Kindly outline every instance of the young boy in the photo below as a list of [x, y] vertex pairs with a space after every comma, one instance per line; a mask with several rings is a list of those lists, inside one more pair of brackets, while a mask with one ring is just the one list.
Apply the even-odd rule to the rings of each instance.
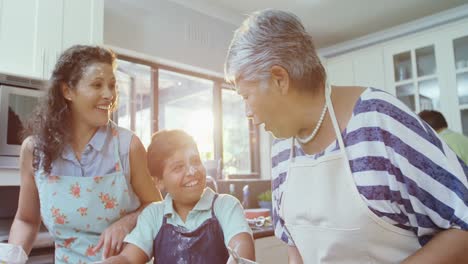
[[153, 135], [151, 144], [148, 148], [148, 164], [149, 170], [160, 190], [166, 191], [167, 195], [163, 201], [151, 204], [145, 208], [139, 217], [135, 229], [125, 238], [126, 246], [119, 256], [108, 259], [110, 263], [147, 263], [154, 255], [154, 263], [225, 263], [233, 261], [229, 257], [227, 246], [235, 250], [243, 258], [254, 260], [255, 256], [251, 229], [245, 219], [242, 208], [238, 200], [232, 196], [224, 194], [217, 194], [209, 188], [205, 187], [206, 179], [206, 171], [200, 159], [197, 146], [192, 137], [180, 130], [159, 131]]

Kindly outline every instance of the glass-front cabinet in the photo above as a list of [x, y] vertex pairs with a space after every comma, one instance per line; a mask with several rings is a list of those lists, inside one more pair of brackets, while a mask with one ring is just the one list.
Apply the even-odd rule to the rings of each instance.
[[468, 135], [468, 33], [467, 36], [458, 37], [452, 40], [453, 45], [454, 63], [455, 70], [456, 76], [456, 82], [458, 102], [458, 109], [460, 115], [462, 130], [465, 135]]
[[393, 40], [384, 45], [384, 58], [386, 86], [386, 90], [396, 95], [399, 99], [416, 113], [425, 110], [436, 110], [442, 112], [448, 123], [450, 129], [463, 133], [468, 136], [468, 29], [468, 19], [459, 22], [426, 32]]
[[400, 52], [392, 56], [393, 68], [394, 87], [396, 96], [410, 108], [415, 112], [419, 112], [423, 110], [440, 110], [440, 90], [437, 72], [437, 65], [434, 45], [429, 45]]

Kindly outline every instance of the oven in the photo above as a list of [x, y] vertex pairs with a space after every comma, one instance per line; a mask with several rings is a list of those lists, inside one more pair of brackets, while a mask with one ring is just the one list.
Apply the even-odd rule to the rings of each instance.
[[3, 74], [0, 74], [0, 162], [0, 168], [18, 168], [17, 159], [19, 155], [22, 141], [21, 138], [21, 133], [26, 120], [29, 118], [32, 112], [45, 92], [45, 82], [40, 80]]

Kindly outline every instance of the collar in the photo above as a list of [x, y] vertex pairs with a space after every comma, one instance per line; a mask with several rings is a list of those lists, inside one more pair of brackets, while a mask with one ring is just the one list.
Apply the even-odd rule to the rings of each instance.
[[[192, 210], [193, 211], [202, 211], [211, 210], [212, 201], [213, 201], [215, 194], [215, 192], [211, 189], [209, 187], [205, 187], [204, 191], [200, 199], [197, 203]], [[172, 196], [168, 193], [164, 199], [164, 215], [169, 216], [171, 216], [175, 214], [175, 210], [173, 206], [173, 200]]]
[[[111, 132], [111, 127], [110, 125], [106, 125], [99, 128], [88, 143], [86, 144], [85, 149], [87, 148], [91, 148], [100, 152], [101, 151], [108, 136]], [[73, 160], [75, 159], [75, 155], [73, 150], [70, 144], [67, 144], [63, 150], [61, 154], [62, 158], [65, 159], [69, 160]]]

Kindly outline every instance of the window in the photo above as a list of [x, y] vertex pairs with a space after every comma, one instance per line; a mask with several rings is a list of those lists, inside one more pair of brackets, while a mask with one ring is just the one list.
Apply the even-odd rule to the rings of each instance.
[[215, 157], [214, 153], [213, 106], [213, 81], [193, 77], [164, 70], [159, 70], [159, 129], [181, 129], [185, 131], [193, 137], [198, 145], [202, 160], [211, 160]]
[[223, 132], [223, 166], [225, 173], [232, 174], [251, 173], [251, 154], [249, 136], [249, 122], [245, 115], [245, 107], [241, 96], [239, 96], [234, 90], [226, 89], [222, 89], [222, 102], [223, 122], [222, 126]]
[[151, 142], [152, 122], [152, 101], [151, 68], [150, 66], [135, 63], [122, 60], [118, 60], [118, 67], [116, 73], [119, 95], [119, 103], [116, 120], [118, 125], [132, 130], [140, 139], [146, 148]]
[[258, 131], [245, 116], [245, 108], [241, 97], [230, 87], [224, 85], [222, 79], [193, 72], [189, 72], [150, 62], [125, 56], [118, 56], [118, 67], [116, 72], [119, 94], [119, 106], [113, 117], [118, 125], [133, 130], [147, 148], [150, 143], [152, 133], [162, 129], [181, 129], [192, 135], [199, 147], [201, 158], [212, 163], [221, 164], [225, 176], [232, 175], [236, 177], [258, 177], [259, 167], [259, 160]]

